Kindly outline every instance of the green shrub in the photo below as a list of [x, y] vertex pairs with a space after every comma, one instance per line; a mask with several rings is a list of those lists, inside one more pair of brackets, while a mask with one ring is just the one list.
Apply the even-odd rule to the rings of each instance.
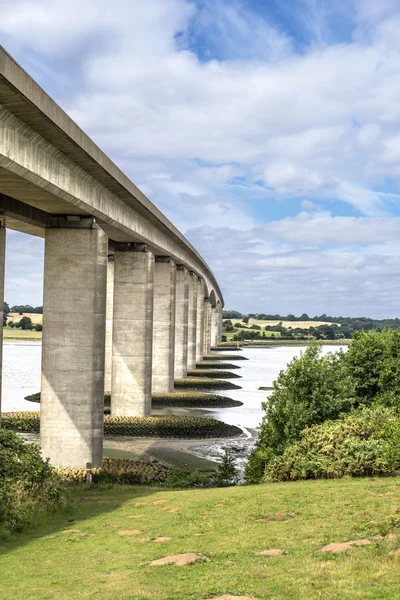
[[[200, 417], [170, 416], [135, 417], [106, 416], [104, 418], [104, 434], [111, 436], [156, 437], [189, 438], [198, 438], [227, 437], [240, 435], [242, 430], [234, 426], [226, 424], [216, 419]], [[4, 413], [2, 417], [2, 427], [9, 430], [28, 432], [40, 432], [40, 412], [15, 412], [13, 413]]]
[[176, 467], [172, 469], [166, 482], [168, 487], [177, 488], [209, 488], [215, 486], [215, 473], [208, 471], [194, 471]]
[[[169, 468], [157, 462], [136, 461], [128, 459], [110, 458], [105, 458], [101, 468], [91, 469], [93, 483], [111, 483], [133, 485], [151, 485], [165, 483], [170, 473]], [[65, 484], [80, 484], [85, 483], [87, 475], [87, 469], [69, 468], [57, 468], [56, 471]]]
[[302, 479], [335, 478], [346, 476], [354, 477], [380, 475], [385, 476], [397, 474], [400, 469], [400, 420], [396, 418], [392, 409], [378, 406], [373, 408], [366, 407], [355, 410], [338, 420], [330, 421], [307, 428], [303, 431], [299, 440], [286, 448], [282, 455], [274, 458], [265, 469], [264, 481], [285, 481]]
[[189, 378], [175, 379], [174, 385], [176, 389], [207, 390], [224, 390], [241, 389], [241, 387], [232, 383], [228, 381], [214, 379], [191, 377], [187, 377]]
[[274, 390], [268, 399], [262, 406], [265, 413], [256, 447], [249, 459], [246, 469], [246, 482], [256, 483], [262, 475], [265, 465], [275, 456], [282, 454], [287, 445], [297, 440], [301, 432], [305, 427], [323, 422], [327, 419], [335, 419], [343, 412], [348, 412], [352, 405], [352, 384], [341, 352], [332, 353], [322, 356], [321, 346], [312, 343], [299, 358], [295, 357], [281, 373], [273, 384]]
[[228, 379], [241, 378], [241, 376], [235, 373], [230, 372], [221, 370], [216, 372], [215, 370], [211, 369], [212, 370], [204, 369], [196, 369], [194, 370], [189, 370], [187, 374], [188, 377], [199, 378], [207, 378]]
[[226, 487], [233, 486], [237, 484], [239, 480], [238, 472], [236, 466], [236, 462], [232, 452], [226, 448], [220, 464], [218, 466], [217, 472], [215, 478], [215, 483], [217, 487]]
[[64, 498], [64, 489], [59, 478], [51, 466], [41, 458], [39, 446], [32, 444], [27, 444], [16, 434], [3, 428], [0, 432], [0, 533], [5, 534], [20, 531], [32, 524], [40, 513], [54, 511], [62, 505]]
[[347, 366], [353, 382], [355, 396], [359, 402], [367, 405], [378, 402], [382, 405], [400, 407], [400, 330], [385, 329], [381, 332], [374, 330], [370, 332], [361, 331], [356, 333], [344, 357], [344, 361]]

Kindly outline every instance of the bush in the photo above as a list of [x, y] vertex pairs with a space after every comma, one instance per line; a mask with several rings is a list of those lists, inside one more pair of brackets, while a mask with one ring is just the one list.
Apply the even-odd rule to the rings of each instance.
[[307, 428], [302, 432], [300, 440], [286, 448], [282, 455], [274, 458], [266, 467], [264, 481], [285, 481], [302, 479], [335, 478], [346, 476], [354, 477], [380, 475], [394, 475], [400, 471], [400, 420], [396, 418], [392, 409], [378, 406], [374, 408], [364, 408], [355, 410], [338, 420], [330, 421]]
[[224, 487], [233, 486], [237, 484], [239, 479], [238, 472], [236, 466], [236, 462], [234, 457], [232, 453], [229, 449], [225, 449], [225, 452], [217, 470], [215, 481], [217, 487]]
[[177, 488], [209, 488], [215, 486], [215, 473], [208, 471], [204, 472], [198, 471], [189, 471], [189, 470], [176, 467], [171, 470], [166, 483], [168, 487]]
[[64, 499], [64, 489], [59, 478], [47, 461], [43, 461], [40, 454], [40, 448], [34, 444], [27, 444], [16, 434], [3, 428], [0, 432], [0, 532], [4, 534], [20, 531], [32, 524], [41, 512], [50, 512], [60, 507]]
[[[134, 460], [114, 458], [105, 458], [101, 468], [91, 469], [93, 483], [111, 483], [133, 485], [151, 485], [165, 483], [170, 473], [169, 468], [157, 462], [134, 461]], [[87, 475], [87, 469], [67, 468], [57, 468], [56, 472], [65, 484], [80, 484], [85, 483]]]
[[[243, 431], [237, 427], [226, 424], [216, 419], [200, 417], [168, 416], [138, 417], [106, 416], [104, 418], [104, 434], [112, 436], [155, 437], [189, 438], [189, 439], [238, 436]], [[2, 417], [2, 428], [10, 430], [37, 433], [40, 429], [40, 412], [15, 412], [13, 413], [4, 413]]]
[[273, 384], [274, 390], [267, 402], [263, 403], [264, 415], [257, 444], [246, 466], [246, 482], [253, 483], [259, 481], [263, 474], [265, 465], [276, 456], [283, 453], [287, 445], [297, 440], [301, 432], [305, 427], [323, 422], [327, 419], [335, 419], [343, 412], [349, 411], [352, 405], [352, 384], [341, 352], [332, 353], [322, 356], [320, 346], [312, 343], [299, 358], [294, 358]]
[[39, 332], [43, 330], [42, 324], [39, 324], [39, 323], [35, 325], [34, 328], [35, 330]]

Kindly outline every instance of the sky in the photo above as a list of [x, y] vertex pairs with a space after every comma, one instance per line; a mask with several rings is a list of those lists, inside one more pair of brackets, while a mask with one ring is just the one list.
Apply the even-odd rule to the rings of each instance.
[[[209, 263], [222, 289], [226, 308], [249, 312], [345, 316], [400, 317], [400, 43], [400, 0], [195, 0], [0, 0], [0, 42], [155, 204], [175, 224]], [[10, 303], [42, 303], [43, 240], [8, 231], [5, 299]]]

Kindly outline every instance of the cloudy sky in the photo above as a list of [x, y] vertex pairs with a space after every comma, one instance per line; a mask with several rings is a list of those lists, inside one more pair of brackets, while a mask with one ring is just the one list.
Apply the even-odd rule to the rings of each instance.
[[[249, 312], [328, 314], [335, 315], [400, 316], [400, 35], [400, 0], [145, 0], [0, 0], [0, 42], [178, 227], [207, 260], [222, 286], [226, 307]], [[41, 303], [43, 241], [9, 232], [6, 298], [10, 303]]]

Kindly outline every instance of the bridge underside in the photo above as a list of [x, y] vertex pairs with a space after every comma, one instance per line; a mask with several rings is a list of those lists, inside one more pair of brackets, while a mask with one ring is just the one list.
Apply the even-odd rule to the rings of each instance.
[[4, 276], [6, 228], [45, 238], [43, 341], [41, 408], [41, 440], [43, 453], [55, 465], [84, 467], [89, 463], [94, 467], [102, 465], [104, 391], [111, 391], [113, 415], [146, 416], [150, 414], [152, 391], [167, 392], [173, 389], [175, 376], [184, 377], [221, 337], [223, 298], [214, 276], [200, 255], [170, 222], [19, 66], [0, 46], [0, 304], [4, 299]]

